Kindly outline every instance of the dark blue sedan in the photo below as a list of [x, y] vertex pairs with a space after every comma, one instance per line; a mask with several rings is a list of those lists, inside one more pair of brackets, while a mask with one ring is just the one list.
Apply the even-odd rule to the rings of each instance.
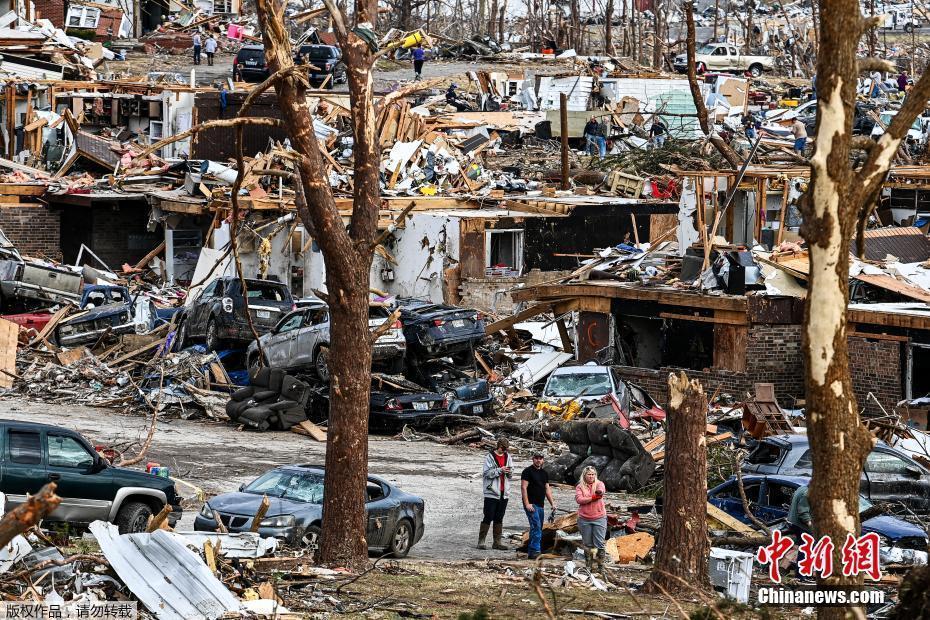
[[[771, 525], [783, 520], [787, 517], [793, 495], [796, 489], [811, 482], [809, 477], [776, 475], [765, 476], [743, 475], [743, 484], [750, 510], [755, 517], [766, 524]], [[868, 519], [862, 523], [862, 533], [875, 532], [897, 547], [922, 551], [927, 551], [928, 537], [924, 530], [906, 521], [891, 516], [883, 515]], [[708, 501], [728, 514], [745, 523], [752, 524], [745, 512], [738, 488], [738, 483], [735, 477], [708, 491]], [[859, 513], [873, 505], [860, 495]]]

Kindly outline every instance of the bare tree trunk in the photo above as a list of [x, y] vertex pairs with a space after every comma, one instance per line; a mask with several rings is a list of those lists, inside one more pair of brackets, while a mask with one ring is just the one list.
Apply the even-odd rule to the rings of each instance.
[[706, 525], [707, 477], [706, 446], [704, 440], [707, 417], [707, 398], [698, 380], [689, 380], [683, 371], [677, 376], [670, 374], [669, 379], [670, 408], [666, 441], [666, 470], [664, 484], [663, 516], [654, 568], [642, 591], [648, 593], [686, 593], [693, 596], [694, 590], [704, 591], [709, 589], [708, 565], [710, 548]]
[[504, 43], [504, 37], [505, 21], [507, 6], [507, 0], [502, 0], [501, 5], [499, 9], [498, 26], [497, 30], [498, 36], [497, 35], [498, 43]]
[[486, 33], [487, 29], [486, 17], [487, 13], [487, 0], [478, 0], [477, 9], [477, 23], [479, 24], [477, 32], [479, 36]]
[[[804, 222], [801, 230], [810, 250], [810, 276], [805, 308], [803, 342], [808, 428], [813, 464], [810, 498], [816, 535], [830, 537], [834, 543], [834, 566], [841, 566], [841, 550], [848, 534], [858, 535], [860, 529], [858, 505], [859, 485], [863, 462], [871, 449], [873, 438], [861, 423], [850, 377], [847, 343], [846, 316], [850, 240], [858, 227], [872, 210], [892, 159], [909, 127], [930, 95], [930, 72], [924, 73], [887, 129], [877, 142], [852, 137], [856, 82], [859, 71], [888, 68], [890, 63], [873, 59], [858, 61], [856, 55], [859, 40], [873, 23], [860, 15], [858, 0], [823, 0], [819, 14], [820, 53], [817, 58], [818, 113], [815, 150], [811, 160], [811, 184], [801, 203]], [[862, 577], [844, 577], [841, 570], [822, 582], [830, 585], [862, 583]], [[869, 154], [861, 168], [854, 169], [849, 162], [852, 149], [865, 150]], [[843, 618], [848, 608], [820, 608], [820, 617]]]
[[720, 135], [716, 133], [710, 125], [707, 111], [700, 88], [697, 82], [696, 65], [696, 38], [692, 3], [686, 1], [684, 5], [687, 28], [686, 46], [687, 54], [687, 72], [690, 89], [697, 112], [698, 121], [702, 131], [708, 138], [711, 143], [735, 170], [743, 164], [740, 158]]
[[570, 31], [568, 37], [569, 47], [573, 48], [580, 54], [582, 54], [580, 33], [581, 33], [580, 11], [579, 0], [570, 0], [570, 14], [571, 16], [569, 28]]
[[616, 53], [613, 45], [613, 26], [614, 4], [614, 0], [607, 0], [605, 10], [604, 46], [605, 54], [612, 55]]
[[745, 41], [745, 53], [749, 56], [753, 47], [753, 12], [754, 4], [753, 0], [748, 0], [746, 3], [747, 15]]
[[661, 35], [662, 10], [659, 1], [656, 0], [654, 7], [654, 31], [652, 55], [652, 67], [658, 70], [661, 70], [661, 61], [662, 45], [660, 41]]
[[719, 0], [715, 0], [714, 7], [713, 35], [714, 42], [718, 42], [718, 33], [719, 11]]
[[496, 26], [498, 14], [498, 0], [490, 0], [490, 6], [489, 17], [487, 25], [487, 34], [492, 39], [497, 39], [497, 30]]
[[[375, 136], [371, 67], [374, 57], [364, 40], [349, 30], [345, 14], [326, 0], [347, 68], [354, 139], [354, 178], [353, 213], [348, 231], [337, 209], [313, 127], [304, 84], [291, 77], [275, 84], [280, 109], [295, 150], [302, 155], [298, 163], [300, 180], [298, 214], [321, 248], [325, 262], [330, 316], [330, 419], [327, 444], [321, 553], [323, 563], [359, 569], [367, 562], [366, 524], [364, 502], [367, 474], [369, 393], [372, 353], [368, 323], [370, 273], [380, 198], [378, 171], [380, 152]], [[257, 0], [256, 5], [270, 71], [276, 73], [292, 66], [290, 41], [284, 26], [283, 0]], [[355, 0], [355, 20], [376, 26], [377, 0]]]

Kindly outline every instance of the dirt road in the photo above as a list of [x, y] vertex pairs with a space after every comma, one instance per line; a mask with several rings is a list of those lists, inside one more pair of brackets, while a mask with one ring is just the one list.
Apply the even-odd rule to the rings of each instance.
[[[463, 447], [449, 447], [429, 442], [407, 442], [371, 436], [369, 453], [369, 471], [399, 485], [402, 489], [425, 498], [425, 536], [411, 552], [410, 558], [429, 559], [513, 558], [514, 552], [475, 550], [478, 525], [481, 519], [481, 493], [480, 474], [484, 453]], [[269, 468], [288, 463], [324, 464], [325, 444], [288, 432], [241, 432], [226, 424], [178, 420], [160, 420], [147, 460], [169, 466], [173, 476], [202, 488], [208, 496], [235, 490]], [[111, 409], [56, 405], [8, 399], [0, 401], [0, 418], [23, 420], [60, 425], [79, 431], [95, 444], [111, 445], [123, 448], [129, 444], [144, 439], [148, 424], [141, 417], [122, 415]], [[526, 519], [517, 495], [513, 492], [505, 521], [505, 533], [526, 530]], [[180, 529], [192, 528], [193, 518], [200, 505], [186, 503]], [[570, 509], [575, 505], [569, 493], [558, 492], [555, 499], [560, 507]], [[517, 459], [517, 472], [529, 464], [528, 459]], [[192, 497], [190, 488], [179, 485], [179, 492]]]

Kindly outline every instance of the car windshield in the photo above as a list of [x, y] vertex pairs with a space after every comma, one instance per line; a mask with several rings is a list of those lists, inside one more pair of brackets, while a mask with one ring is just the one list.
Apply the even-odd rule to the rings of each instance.
[[608, 394], [612, 390], [609, 375], [604, 372], [580, 372], [578, 373], [553, 375], [549, 380], [545, 389], [544, 396], [555, 397], [596, 396]]
[[267, 282], [249, 282], [247, 286], [249, 300], [279, 301], [287, 301], [289, 297], [287, 290], [282, 284]]
[[282, 498], [314, 504], [322, 504], [324, 479], [320, 474], [302, 473], [279, 470], [274, 470], [263, 475], [243, 488], [243, 492]]
[[305, 51], [308, 58], [317, 59], [322, 59], [333, 58], [337, 55], [334, 49], [327, 47], [312, 47]]
[[716, 49], [717, 49], [716, 46], [705, 45], [700, 48], [697, 53], [702, 54], [706, 54], [708, 55], [713, 54]]

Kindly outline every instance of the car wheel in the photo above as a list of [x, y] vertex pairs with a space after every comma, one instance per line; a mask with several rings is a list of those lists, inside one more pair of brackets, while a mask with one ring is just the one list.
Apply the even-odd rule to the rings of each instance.
[[324, 382], [328, 382], [330, 379], [330, 374], [328, 366], [328, 358], [329, 348], [325, 346], [318, 347], [318, 349], [314, 357], [314, 369], [318, 378]]
[[311, 525], [305, 529], [299, 541], [300, 546], [309, 553], [314, 560], [318, 559], [320, 554], [321, 532], [321, 528], [316, 525]]
[[757, 78], [761, 76], [763, 72], [761, 65], [757, 64], [750, 65], [749, 71], [751, 76]]
[[904, 31], [909, 34], [913, 31], [913, 25], [909, 24], [906, 24], [904, 27]]
[[413, 543], [413, 529], [409, 521], [405, 519], [398, 523], [391, 537], [389, 549], [393, 557], [398, 559], [406, 557]]
[[221, 342], [218, 336], [217, 328], [215, 319], [211, 319], [208, 323], [205, 342], [206, 344], [207, 351], [216, 351], [220, 349]]
[[149, 518], [154, 514], [151, 509], [147, 504], [140, 502], [128, 502], [121, 507], [115, 520], [117, 526], [120, 534], [125, 534], [143, 532], [146, 530]]
[[174, 348], [173, 346], [174, 351], [179, 351], [183, 350], [186, 344], [188, 339], [187, 330], [187, 325], [186, 321], [182, 321], [181, 326], [177, 329], [176, 334]]

